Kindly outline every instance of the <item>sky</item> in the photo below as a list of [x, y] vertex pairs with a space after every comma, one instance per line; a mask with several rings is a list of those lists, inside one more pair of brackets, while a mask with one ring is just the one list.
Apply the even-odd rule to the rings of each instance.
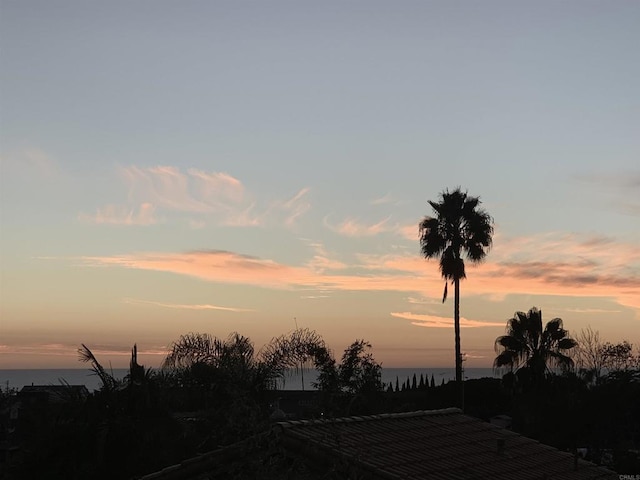
[[443, 285], [437, 261], [421, 259], [417, 225], [443, 190], [460, 187], [479, 199], [496, 224], [493, 245], [483, 265], [469, 266], [461, 286], [462, 346], [468, 369], [492, 366], [495, 341], [515, 312], [540, 307], [545, 322], [559, 316], [572, 334], [590, 326], [605, 340], [640, 342], [640, 7], [639, 1], [322, 1], [65, 1], [0, 1], [0, 368], [84, 368], [75, 352], [82, 342], [114, 368], [127, 366], [132, 345], [137, 342], [140, 362], [157, 368], [171, 343], [190, 331], [224, 338], [236, 331], [251, 338], [257, 347], [297, 327], [317, 330], [337, 355], [356, 338], [370, 341], [375, 359], [388, 367], [454, 367], [453, 298], [442, 304]]

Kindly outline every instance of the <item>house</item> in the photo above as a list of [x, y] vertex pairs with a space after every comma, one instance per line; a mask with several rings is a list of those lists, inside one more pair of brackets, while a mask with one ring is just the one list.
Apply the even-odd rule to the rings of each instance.
[[72, 385], [65, 384], [61, 385], [38, 385], [24, 386], [17, 395], [24, 407], [27, 407], [50, 404], [60, 404], [75, 400], [83, 401], [89, 396], [89, 392], [85, 385]]
[[[454, 479], [459, 480], [485, 479], [500, 480], [565, 480], [618, 479], [618, 475], [612, 471], [580, 459], [575, 455], [558, 450], [481, 420], [465, 415], [458, 409], [449, 409], [343, 418], [331, 420], [305, 420], [276, 423], [271, 432], [258, 441], [254, 439], [220, 449], [144, 477], [143, 480], [190, 480], [204, 478], [225, 478], [230, 472], [222, 467], [227, 462], [239, 463], [262, 458], [272, 466], [276, 457], [285, 470], [282, 477], [272, 475], [267, 478], [333, 478], [379, 480], [419, 479], [428, 480]], [[290, 475], [293, 468], [303, 473]], [[233, 478], [251, 478], [237, 475]]]
[[357, 417], [349, 417], [332, 421], [298, 421], [280, 423], [280, 442], [285, 450], [313, 461], [318, 467], [329, 464], [341, 466], [347, 478], [386, 479], [458, 479], [462, 480], [483, 479], [503, 480], [602, 479], [619, 479], [616, 473], [580, 459], [576, 456], [539, 443], [510, 431], [463, 414], [459, 409], [450, 409]]

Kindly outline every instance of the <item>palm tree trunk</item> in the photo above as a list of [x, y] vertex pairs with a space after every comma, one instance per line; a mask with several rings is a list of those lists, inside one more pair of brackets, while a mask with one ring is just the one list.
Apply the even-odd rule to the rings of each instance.
[[457, 277], [454, 281], [455, 288], [454, 307], [454, 318], [455, 340], [455, 355], [456, 381], [461, 392], [462, 384], [462, 357], [461, 353], [460, 330], [460, 281]]

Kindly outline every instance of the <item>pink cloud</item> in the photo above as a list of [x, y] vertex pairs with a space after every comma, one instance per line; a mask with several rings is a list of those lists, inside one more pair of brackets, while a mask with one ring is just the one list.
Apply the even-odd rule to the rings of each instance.
[[[321, 244], [315, 244], [315, 255], [302, 266], [294, 266], [224, 251], [205, 251], [181, 253], [146, 253], [105, 257], [86, 257], [82, 260], [89, 265], [109, 265], [148, 270], [166, 271], [216, 282], [254, 285], [269, 288], [291, 289], [308, 288], [349, 291], [388, 291], [417, 293], [429, 298], [441, 298], [443, 281], [438, 270], [438, 261], [425, 261], [418, 255], [359, 255], [357, 264], [347, 265], [330, 257]], [[614, 298], [621, 304], [640, 311], [640, 276], [638, 272], [638, 253], [635, 245], [612, 241], [602, 248], [603, 239], [563, 236], [562, 241], [552, 238], [502, 240], [489, 255], [487, 262], [478, 266], [468, 266], [468, 279], [462, 283], [463, 295], [482, 295], [492, 299], [501, 298], [508, 294], [524, 294]]]
[[181, 172], [178, 168], [169, 166], [143, 167], [129, 166], [120, 168], [120, 173], [129, 187], [129, 201], [151, 202], [165, 209], [184, 212], [207, 213], [225, 211], [242, 200], [243, 188], [238, 180], [225, 173], [207, 172], [191, 169], [186, 173]]
[[374, 236], [386, 232], [393, 231], [394, 227], [389, 225], [390, 216], [382, 220], [373, 224], [367, 224], [354, 219], [348, 218], [346, 219], [338, 225], [331, 225], [326, 217], [324, 221], [325, 226], [336, 233], [349, 237], [359, 237]]
[[309, 191], [309, 188], [304, 188], [299, 191], [291, 198], [282, 204], [282, 209], [285, 211], [287, 215], [284, 222], [286, 225], [291, 227], [297, 220], [300, 217], [310, 209], [311, 205], [307, 202], [305, 198]]
[[132, 299], [123, 299], [125, 303], [136, 305], [144, 305], [161, 307], [166, 308], [190, 310], [202, 311], [209, 310], [215, 310], [229, 312], [250, 312], [256, 310], [236, 307], [230, 307], [208, 304], [178, 304]]
[[221, 221], [222, 225], [233, 227], [255, 227], [264, 225], [265, 221], [265, 217], [264, 213], [260, 214], [256, 213], [254, 208], [256, 204], [252, 203], [243, 209], [234, 211], [234, 212], [227, 215], [225, 219]]
[[396, 231], [397, 234], [407, 239], [408, 240], [417, 242], [419, 239], [419, 232], [418, 223], [408, 224], [397, 226]]
[[211, 281], [260, 285], [273, 288], [287, 288], [301, 278], [301, 269], [284, 265], [271, 261], [225, 251], [209, 250], [211, 251], [199, 251], [175, 254], [171, 253], [147, 253], [106, 257], [84, 257], [83, 259], [87, 264], [96, 266], [107, 265], [138, 269], [171, 272]]
[[[410, 320], [413, 325], [432, 328], [453, 328], [453, 319], [450, 317], [444, 317], [425, 314], [418, 314], [410, 312], [391, 312], [390, 315], [394, 317]], [[471, 320], [461, 317], [460, 320], [460, 327], [465, 328], [494, 327], [499, 327], [504, 328], [505, 322], [491, 322]]]
[[301, 189], [288, 199], [271, 201], [266, 209], [261, 215], [261, 220], [264, 225], [283, 225], [289, 228], [293, 228], [301, 217], [311, 208], [311, 203], [307, 200], [310, 189], [305, 187]]
[[190, 225], [200, 228], [208, 222], [218, 225], [238, 227], [261, 226], [274, 223], [290, 227], [311, 207], [306, 198], [309, 188], [303, 188], [289, 199], [272, 201], [263, 209], [256, 208], [257, 202], [246, 191], [240, 180], [224, 172], [208, 172], [193, 168], [183, 172], [178, 168], [170, 166], [140, 167], [133, 165], [117, 169], [128, 189], [127, 206], [108, 205], [99, 209], [95, 216], [80, 214], [81, 220], [90, 220], [94, 223], [127, 225], [140, 224], [144, 220], [134, 218], [132, 205], [152, 205], [159, 210], [182, 213], [187, 212], [201, 218], [191, 219]]
[[388, 193], [384, 195], [384, 196], [376, 198], [370, 201], [370, 205], [389, 205], [387, 204], [399, 205], [402, 203], [393, 197], [391, 193]]
[[150, 203], [142, 203], [137, 210], [133, 208], [129, 208], [125, 206], [109, 205], [98, 209], [95, 215], [80, 214], [78, 218], [82, 221], [97, 224], [124, 225], [134, 225], [147, 226], [157, 223], [155, 216], [155, 206]]
[[319, 242], [309, 242], [309, 245], [312, 249], [315, 255], [304, 265], [313, 271], [321, 274], [328, 270], [341, 270], [348, 267], [346, 264], [330, 257], [323, 244]]
[[[20, 344], [12, 345], [0, 344], [0, 355], [6, 355], [10, 356], [17, 355], [27, 355], [77, 357], [79, 344], [43, 343], [35, 343], [31, 344]], [[131, 355], [131, 346], [98, 345], [94, 346], [88, 345], [93, 352], [99, 359], [102, 355], [117, 356], [125, 356], [127, 357]], [[147, 347], [138, 349], [138, 353], [142, 355], [167, 355], [167, 349], [163, 347]]]

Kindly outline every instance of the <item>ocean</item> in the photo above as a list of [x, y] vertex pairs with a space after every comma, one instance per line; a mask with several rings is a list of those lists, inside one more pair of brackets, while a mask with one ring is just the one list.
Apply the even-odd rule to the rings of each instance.
[[[0, 373], [0, 387], [3, 391], [9, 388], [21, 389], [25, 385], [58, 385], [64, 382], [74, 385], [84, 385], [92, 392], [100, 387], [100, 379], [87, 369], [2, 369]], [[455, 368], [382, 368], [382, 381], [387, 385], [391, 382], [395, 387], [396, 377], [401, 385], [409, 379], [411, 383], [414, 373], [419, 383], [421, 374], [425, 376], [425, 380], [430, 380], [432, 375], [436, 385], [440, 385], [442, 381], [447, 382], [455, 378]], [[312, 383], [316, 381], [316, 372], [311, 369], [300, 373], [292, 372], [286, 376], [280, 388], [284, 390], [313, 390]], [[475, 379], [487, 377], [499, 378], [491, 368], [469, 368], [464, 371], [464, 379]], [[128, 369], [112, 369], [111, 373], [117, 378], [122, 378], [128, 373]]]

